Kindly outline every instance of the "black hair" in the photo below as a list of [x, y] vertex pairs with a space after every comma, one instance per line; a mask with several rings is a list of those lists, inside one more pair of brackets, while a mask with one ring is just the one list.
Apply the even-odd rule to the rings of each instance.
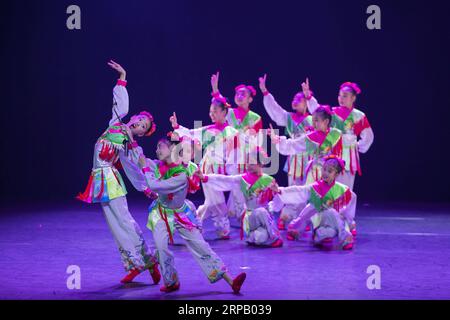
[[163, 143], [170, 147], [172, 146], [176, 146], [176, 145], [180, 144], [181, 141], [178, 139], [173, 139], [170, 137], [163, 137], [158, 140], [158, 144], [161, 143]]
[[319, 106], [321, 107], [318, 107], [314, 113], [314, 114], [318, 116], [323, 120], [329, 120], [329, 125], [331, 125], [332, 117], [331, 113], [329, 109], [329, 108], [323, 106]]
[[228, 105], [229, 107], [228, 99], [224, 97], [224, 98], [221, 99], [213, 98], [211, 102], [213, 105], [218, 107], [223, 111], [228, 111]]
[[336, 159], [330, 158], [324, 161], [326, 162], [323, 164], [329, 163], [335, 168], [338, 174], [340, 174], [342, 172], [342, 168], [338, 160]]

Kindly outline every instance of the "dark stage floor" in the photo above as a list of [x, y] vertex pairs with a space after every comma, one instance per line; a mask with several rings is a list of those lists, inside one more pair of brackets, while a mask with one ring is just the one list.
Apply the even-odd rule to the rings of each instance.
[[[206, 224], [206, 238], [235, 275], [245, 269], [248, 275], [240, 295], [233, 295], [224, 280], [210, 285], [178, 236], [173, 247], [181, 280], [181, 290], [170, 294], [161, 293], [158, 286], [150, 284], [151, 279], [148, 273], [140, 275], [133, 284], [123, 286], [118, 283], [124, 274], [116, 246], [105, 222], [99, 205], [86, 205], [73, 201], [64, 205], [55, 205], [28, 207], [2, 208], [0, 217], [1, 269], [0, 299], [241, 299], [450, 299], [450, 208], [443, 206], [422, 206], [392, 205], [360, 206], [357, 213], [358, 231], [357, 243], [353, 251], [321, 251], [311, 246], [307, 237], [297, 242], [285, 242], [285, 246], [278, 249], [265, 249], [248, 247], [238, 239], [239, 229], [234, 226], [231, 241], [215, 241], [211, 223]], [[67, 275], [66, 270], [69, 265], [78, 265], [81, 271], [81, 290], [69, 290], [66, 285]], [[379, 266], [381, 271], [381, 289], [369, 290], [366, 283], [369, 276], [366, 269], [372, 265]], [[145, 202], [129, 201], [131, 212], [144, 230], [147, 215]], [[145, 228], [145, 238], [153, 245], [150, 231]]]

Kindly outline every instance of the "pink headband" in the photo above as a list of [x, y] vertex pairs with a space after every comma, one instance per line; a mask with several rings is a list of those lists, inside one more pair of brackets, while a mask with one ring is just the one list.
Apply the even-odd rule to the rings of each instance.
[[319, 105], [321, 106], [317, 109], [315, 110], [317, 111], [321, 111], [322, 109], [328, 114], [332, 116], [333, 113], [331, 107], [328, 105]]
[[342, 90], [347, 87], [348, 88], [349, 88], [353, 91], [358, 95], [361, 93], [361, 90], [357, 84], [352, 82], [345, 82], [340, 86], [340, 90]]
[[324, 158], [325, 162], [329, 160], [336, 160], [339, 164], [340, 168], [341, 166], [342, 171], [345, 171], [345, 161], [342, 159], [333, 154], [329, 155]]
[[[296, 95], [300, 95], [301, 97], [306, 99], [306, 98], [303, 92], [301, 91], [299, 92], [297, 92]], [[313, 96], [314, 95], [312, 90], [310, 90], [310, 96]]]
[[219, 96], [213, 97], [211, 102], [218, 101], [218, 102], [223, 104], [226, 108], [230, 108], [232, 106], [227, 102], [226, 98], [220, 95]]
[[240, 84], [242, 85], [238, 85], [235, 89], [235, 91], [237, 91], [243, 88], [247, 89], [250, 92], [252, 96], [256, 96], [256, 91], [253, 86], [249, 85], [248, 85]]

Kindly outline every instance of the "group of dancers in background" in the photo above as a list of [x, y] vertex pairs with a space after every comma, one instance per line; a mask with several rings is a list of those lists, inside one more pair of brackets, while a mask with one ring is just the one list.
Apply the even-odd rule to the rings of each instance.
[[[230, 218], [235, 216], [241, 227], [240, 236], [248, 245], [278, 248], [284, 244], [279, 230], [287, 230], [287, 240], [295, 242], [311, 231], [314, 245], [351, 250], [356, 236], [355, 210], [357, 197], [353, 191], [355, 175], [361, 173], [359, 153], [365, 153], [373, 142], [374, 134], [364, 113], [353, 106], [361, 90], [355, 83], [347, 82], [339, 86], [338, 107], [321, 106], [314, 96], [307, 79], [292, 100], [292, 112], [281, 107], [266, 87], [266, 75], [258, 79], [265, 109], [272, 120], [279, 126], [285, 127], [285, 135], [278, 135], [270, 124], [270, 129], [263, 129], [262, 117], [250, 109], [256, 90], [250, 85], [236, 86], [234, 101], [237, 107], [232, 107], [219, 90], [219, 72], [211, 76], [212, 96], [209, 112], [212, 124], [192, 129], [180, 125], [175, 112], [169, 119], [174, 130], [158, 141], [156, 149], [157, 161], [147, 158], [135, 138], [153, 135], [156, 130], [155, 118], [147, 110], [133, 115], [127, 123], [122, 120], [130, 111], [125, 69], [112, 60], [107, 64], [118, 72], [120, 76], [113, 90], [113, 113], [107, 129], [97, 140], [94, 150], [93, 168], [86, 189], [76, 198], [89, 203], [99, 203], [119, 249], [127, 274], [120, 282], [128, 283], [145, 270], [149, 270], [154, 283], [159, 283], [162, 275], [164, 283], [160, 291], [169, 292], [178, 290], [181, 286], [170, 247], [175, 230], [184, 239], [187, 247], [211, 283], [224, 279], [231, 287], [234, 293], [239, 293], [246, 276], [245, 272], [233, 277], [221, 259], [204, 239], [202, 233], [202, 223], [207, 219], [212, 218], [219, 239], [230, 240]], [[129, 212], [126, 197], [126, 189], [120, 173], [122, 169], [133, 186], [151, 199], [147, 226], [152, 232], [156, 249], [153, 253], [147, 245], [140, 227]], [[280, 154], [288, 156], [284, 169], [288, 174], [289, 187], [280, 187], [274, 178], [263, 171], [270, 160], [262, 142], [268, 135]], [[186, 196], [203, 188], [205, 201], [198, 209]], [[275, 212], [280, 212], [278, 222], [274, 218]], [[199, 153], [200, 161], [193, 161]], [[225, 191], [230, 191], [227, 202]]]

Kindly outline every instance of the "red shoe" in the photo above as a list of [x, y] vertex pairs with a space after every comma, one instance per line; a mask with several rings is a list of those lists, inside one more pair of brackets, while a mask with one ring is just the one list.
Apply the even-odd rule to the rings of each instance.
[[286, 228], [283, 220], [279, 219], [278, 224], [277, 223], [278, 230], [286, 230]]
[[357, 233], [356, 228], [355, 228], [351, 230], [351, 235], [352, 233], [353, 237], [356, 237]]
[[124, 283], [128, 283], [132, 282], [135, 277], [140, 274], [140, 271], [137, 269], [133, 269], [119, 282], [126, 284]]
[[228, 235], [224, 235], [226, 236], [222, 236], [218, 239], [221, 240], [230, 240], [230, 236]]
[[235, 294], [238, 294], [240, 291], [241, 287], [244, 282], [246, 278], [246, 273], [241, 273], [234, 279], [232, 285], [232, 289]]
[[344, 247], [343, 245], [343, 250], [352, 250], [353, 248], [353, 243], [350, 243], [346, 244]]
[[163, 285], [160, 289], [160, 291], [167, 293], [168, 293], [179, 290], [180, 286], [180, 283], [178, 282], [177, 281], [174, 285], [168, 286]]
[[150, 267], [149, 270], [151, 276], [154, 284], [158, 284], [160, 282], [161, 276], [161, 275], [158, 268], [158, 263], [156, 263], [152, 266], [154, 267]]
[[275, 248], [281, 247], [283, 246], [283, 242], [282, 239], [278, 238], [275, 242], [270, 245], [270, 247]]
[[290, 241], [295, 241], [296, 240], [294, 236], [292, 236], [289, 232], [287, 235], [287, 240]]
[[311, 229], [310, 225], [307, 225], [305, 229], [306, 233], [307, 232], [311, 231]]
[[326, 238], [322, 240], [321, 243], [331, 243], [333, 240], [333, 238]]

